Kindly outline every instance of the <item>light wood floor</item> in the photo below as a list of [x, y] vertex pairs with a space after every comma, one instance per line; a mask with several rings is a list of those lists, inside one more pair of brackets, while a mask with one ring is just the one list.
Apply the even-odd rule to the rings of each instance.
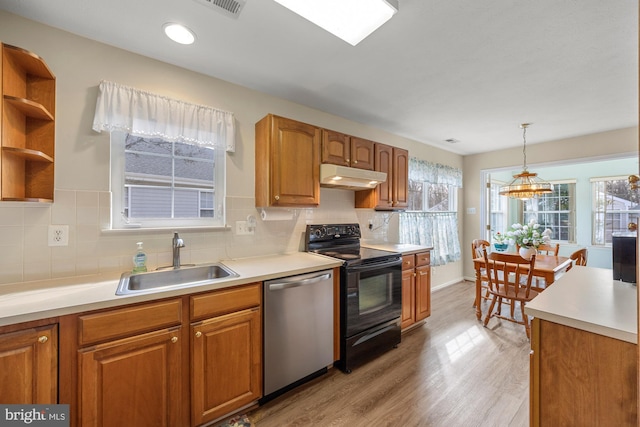
[[[249, 413], [249, 417], [255, 427], [311, 426], [528, 426], [529, 342], [526, 338], [524, 327], [504, 320], [492, 319], [486, 329], [476, 319], [473, 307], [474, 285], [468, 281], [435, 291], [432, 296], [432, 314], [425, 324], [403, 335], [400, 346], [348, 374], [332, 368], [326, 375], [288, 393]], [[489, 304], [483, 303], [484, 311]]]

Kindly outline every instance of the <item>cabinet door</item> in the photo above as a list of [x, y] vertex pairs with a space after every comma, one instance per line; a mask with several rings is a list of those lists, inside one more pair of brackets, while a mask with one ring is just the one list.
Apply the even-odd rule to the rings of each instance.
[[430, 265], [420, 266], [415, 268], [416, 278], [416, 321], [422, 320], [430, 316], [430, 299], [431, 295], [430, 290]]
[[355, 168], [370, 170], [374, 170], [375, 162], [375, 153], [374, 148], [376, 144], [372, 141], [355, 137], [351, 137], [351, 166]]
[[407, 150], [397, 148], [393, 148], [393, 164], [392, 173], [393, 177], [392, 184], [392, 204], [393, 208], [406, 208], [408, 205], [408, 174], [409, 156]]
[[57, 325], [50, 325], [42, 327], [29, 329], [0, 335], [0, 403], [7, 404], [50, 404], [57, 403], [58, 358], [57, 349]]
[[323, 129], [322, 132], [322, 163], [334, 164], [344, 166], [350, 166], [351, 162], [351, 140], [350, 136], [334, 131]]
[[321, 133], [319, 128], [311, 125], [280, 117], [269, 115], [256, 124], [256, 206], [293, 207], [301, 206], [314, 207], [319, 206], [320, 190], [319, 172], [320, 164], [320, 145]]
[[411, 270], [403, 270], [402, 275], [402, 303], [401, 328], [403, 329], [415, 323], [416, 315], [415, 306], [416, 308], [415, 299], [415, 283], [416, 285], [414, 270], [410, 269]]
[[384, 172], [387, 173], [387, 180], [384, 182], [379, 184], [376, 189], [377, 199], [375, 208], [384, 209], [390, 209], [393, 205], [393, 162], [393, 148], [382, 144], [375, 144], [375, 159], [376, 171]]
[[192, 343], [192, 425], [198, 425], [211, 421], [261, 398], [262, 380], [261, 359], [262, 355], [261, 312], [258, 307], [217, 317], [192, 325], [191, 329]]
[[181, 327], [163, 330], [99, 345], [79, 351], [79, 426], [131, 426], [142, 427], [175, 426], [184, 425], [184, 418], [181, 413], [182, 402], [185, 397], [182, 388], [182, 371], [180, 335]]

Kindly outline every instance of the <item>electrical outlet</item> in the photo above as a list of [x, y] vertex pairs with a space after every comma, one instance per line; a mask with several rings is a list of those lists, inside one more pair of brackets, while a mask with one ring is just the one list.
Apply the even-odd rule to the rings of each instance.
[[250, 235], [254, 234], [253, 228], [248, 225], [247, 221], [236, 221], [236, 235]]
[[49, 225], [48, 234], [48, 246], [68, 246], [69, 230], [69, 225]]

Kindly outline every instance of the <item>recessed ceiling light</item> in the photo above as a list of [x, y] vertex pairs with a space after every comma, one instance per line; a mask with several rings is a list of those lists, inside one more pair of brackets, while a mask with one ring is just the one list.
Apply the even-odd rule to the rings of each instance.
[[392, 17], [398, 10], [398, 0], [274, 0], [278, 3], [354, 46], [356, 45]]
[[174, 23], [166, 23], [163, 27], [165, 34], [172, 40], [178, 43], [188, 45], [194, 43], [195, 39], [195, 34], [188, 28], [180, 24]]

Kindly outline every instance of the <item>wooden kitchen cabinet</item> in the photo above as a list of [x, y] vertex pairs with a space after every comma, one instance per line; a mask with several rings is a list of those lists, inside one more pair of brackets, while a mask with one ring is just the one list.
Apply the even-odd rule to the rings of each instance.
[[260, 282], [236, 288], [191, 297], [191, 334], [192, 340], [191, 379], [192, 425], [196, 426], [213, 420], [258, 400], [262, 394], [262, 354], [261, 303], [262, 287]]
[[52, 202], [54, 193], [55, 120], [55, 94], [56, 82], [55, 77], [42, 58], [26, 50], [5, 44], [1, 44], [2, 58], [2, 102], [0, 106], [1, 119], [0, 184], [0, 201], [25, 201]]
[[374, 170], [374, 149], [375, 143], [372, 141], [344, 134], [339, 132], [323, 129], [322, 132], [322, 155], [321, 159], [322, 163], [326, 163], [368, 170]]
[[320, 200], [320, 179], [319, 175], [320, 163], [321, 129], [315, 126], [270, 114], [255, 124], [255, 199], [256, 207], [318, 207]]
[[355, 208], [373, 208], [379, 210], [388, 210], [405, 209], [408, 205], [408, 173], [409, 155], [407, 150], [382, 144], [375, 143], [375, 170], [381, 172], [387, 173], [387, 180], [371, 190], [355, 191]]
[[430, 251], [425, 251], [420, 253], [403, 255], [402, 280], [402, 301], [401, 328], [405, 329], [429, 317], [431, 313], [431, 294], [430, 265]]
[[20, 325], [22, 329], [10, 332], [0, 333], [0, 404], [53, 404], [58, 403], [58, 327], [56, 323], [51, 325], [38, 326]]
[[532, 322], [532, 331], [530, 361], [530, 426], [561, 425], [637, 426], [638, 370], [638, 345], [540, 319], [535, 317]]
[[188, 401], [188, 389], [184, 386], [187, 373], [183, 357], [188, 345], [183, 335], [183, 303], [180, 298], [73, 316], [76, 320], [77, 336], [77, 426], [184, 426], [188, 425], [188, 414], [183, 403]]

